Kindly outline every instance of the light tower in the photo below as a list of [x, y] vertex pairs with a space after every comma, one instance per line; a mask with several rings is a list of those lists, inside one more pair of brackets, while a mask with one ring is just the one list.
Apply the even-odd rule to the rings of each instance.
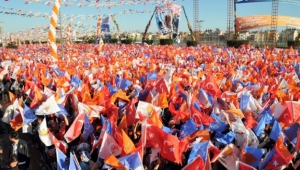
[[272, 0], [272, 7], [271, 22], [271, 27], [269, 39], [269, 43], [275, 45], [276, 47], [277, 37], [277, 29], [278, 13], [278, 0]]
[[233, 19], [233, 10], [234, 0], [227, 0], [227, 39], [230, 40], [232, 39], [232, 33], [234, 30], [233, 31], [233, 26], [235, 21]]
[[195, 28], [193, 28], [195, 36], [196, 41], [198, 41], [199, 43], [200, 39], [200, 29], [199, 14], [199, 0], [193, 0], [193, 27]]

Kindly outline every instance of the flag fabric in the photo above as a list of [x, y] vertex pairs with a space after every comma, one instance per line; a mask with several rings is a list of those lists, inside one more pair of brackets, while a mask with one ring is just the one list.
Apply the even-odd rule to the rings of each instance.
[[81, 168], [76, 156], [74, 153], [70, 152], [69, 166], [69, 170], [81, 170]]
[[202, 160], [201, 156], [198, 156], [194, 159], [183, 168], [182, 170], [203, 170], [205, 169], [205, 165], [203, 160]]
[[117, 156], [121, 154], [122, 149], [123, 148], [118, 145], [118, 144], [108, 133], [104, 132], [103, 140], [101, 146], [99, 150], [99, 155], [97, 156], [103, 159], [105, 159], [111, 155]]
[[126, 154], [127, 154], [131, 153], [134, 149], [135, 151], [135, 146], [134, 144], [125, 132], [122, 130], [121, 133], [122, 131], [123, 145], [123, 149]]
[[180, 139], [182, 139], [188, 136], [196, 131], [197, 131], [198, 127], [197, 126], [193, 120], [194, 119], [189, 119], [186, 123], [181, 126], [180, 133]]
[[236, 161], [236, 170], [255, 170], [257, 169], [253, 167], [248, 165], [249, 164], [246, 164], [240, 161]]
[[40, 140], [47, 146], [49, 146], [53, 145], [52, 141], [49, 134], [47, 125], [46, 120], [46, 119], [45, 117], [40, 125], [39, 130], [38, 129]]
[[114, 168], [116, 168], [118, 170], [126, 170], [126, 168], [113, 154], [111, 155], [104, 160], [104, 163], [113, 167]]
[[226, 134], [218, 133], [217, 133], [214, 138], [214, 140], [215, 140], [226, 145], [232, 142], [235, 137], [236, 136], [234, 132], [231, 131]]
[[280, 123], [276, 120], [275, 120], [273, 125], [272, 130], [270, 134], [270, 138], [274, 140], [274, 141], [278, 141], [276, 140], [278, 139], [280, 134], [281, 134], [281, 130], [282, 130]]
[[55, 96], [54, 95], [50, 97], [47, 100], [41, 104], [35, 112], [36, 115], [47, 115], [61, 111], [60, 110], [60, 109], [58, 105], [55, 100]]
[[51, 141], [56, 148], [56, 150], [59, 150], [65, 154], [67, 153], [67, 146], [64, 145], [61, 141], [57, 140], [57, 139], [49, 130], [48, 134], [49, 132], [49, 136], [51, 140]]
[[65, 154], [58, 149], [56, 149], [57, 166], [57, 170], [68, 170], [67, 158]]
[[229, 144], [213, 159], [212, 162], [215, 162], [217, 159], [225, 168], [230, 169], [235, 169], [236, 165], [236, 161], [240, 160], [241, 159], [241, 155], [239, 150], [235, 145], [231, 144]]
[[136, 153], [133, 153], [129, 155], [122, 157], [118, 159], [122, 164], [123, 165], [124, 165], [126, 169], [139, 170], [144, 170], [144, 169], [140, 156], [138, 152], [134, 152]]
[[23, 112], [24, 122], [25, 124], [29, 124], [35, 120], [37, 118], [36, 115], [35, 115], [33, 110], [29, 108], [25, 103], [24, 106], [24, 114]]
[[92, 124], [91, 124], [86, 114], [84, 114], [84, 121], [83, 125], [84, 129], [83, 130], [83, 135], [85, 141], [92, 132], [93, 134], [94, 128]]
[[205, 165], [207, 156], [208, 155], [209, 141], [206, 142], [202, 142], [194, 144], [194, 145], [188, 159], [188, 163], [190, 163], [199, 156], [200, 156], [204, 163]]
[[227, 125], [227, 124], [220, 119], [220, 117], [219, 117], [213, 113], [209, 116], [212, 117], [215, 121], [216, 122], [211, 122], [209, 126], [209, 130], [212, 131], [219, 132], [223, 132], [225, 129]]
[[69, 143], [75, 139], [79, 136], [80, 136], [82, 127], [84, 123], [84, 119], [85, 113], [82, 113], [78, 115], [77, 116], [67, 131], [64, 135], [65, 141], [66, 139], [67, 143]]

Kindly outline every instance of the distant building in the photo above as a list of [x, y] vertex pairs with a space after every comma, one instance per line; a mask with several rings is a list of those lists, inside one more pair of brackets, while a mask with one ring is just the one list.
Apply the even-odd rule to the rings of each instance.
[[279, 37], [279, 41], [281, 42], [285, 42], [291, 40], [296, 40], [297, 36], [298, 38], [299, 32], [298, 30], [293, 28], [294, 29], [288, 29], [282, 30]]

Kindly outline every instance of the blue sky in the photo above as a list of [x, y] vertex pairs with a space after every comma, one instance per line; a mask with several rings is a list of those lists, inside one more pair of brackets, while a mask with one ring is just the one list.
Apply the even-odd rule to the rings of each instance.
[[[204, 21], [200, 30], [220, 28], [222, 30], [226, 30], [227, 18], [227, 0], [199, 0], [199, 19]], [[0, 21], [4, 22], [3, 28], [5, 32], [13, 32], [25, 30], [32, 28], [49, 24], [49, 18], [24, 17], [16, 15], [7, 15], [0, 12]], [[74, 5], [73, 6], [61, 7], [62, 13], [65, 14], [95, 15], [99, 14], [113, 14], [122, 11], [131, 9], [138, 10], [144, 9], [145, 10], [154, 10], [155, 5], [123, 5], [116, 7], [112, 7], [109, 9], [106, 7], [97, 8], [88, 6], [79, 8], [78, 6]], [[152, 14], [150, 13], [142, 13], [138, 14], [124, 14], [121, 16], [116, 16], [116, 19], [119, 24], [122, 31], [129, 31], [140, 30], [144, 31], [145, 27], [149, 20]], [[10, 11], [1, 8], [5, 7], [36, 12], [47, 13], [51, 13], [52, 5], [48, 6], [43, 3], [39, 3], [33, 2], [26, 5], [24, 0], [12, 0], [6, 1], [2, 0], [0, 4], [0, 11]], [[266, 14], [271, 14], [271, 2], [264, 2], [258, 3], [237, 4], [237, 16], [244, 16]], [[284, 15], [289, 16], [300, 17], [299, 5], [287, 3], [279, 3], [279, 15]], [[193, 23], [193, 0], [177, 0], [176, 4], [185, 6], [188, 18], [192, 26]], [[186, 20], [182, 14], [179, 29], [179, 31], [188, 31]], [[96, 20], [85, 19], [85, 20], [80, 19], [79, 22], [90, 25], [96, 25]], [[149, 31], [156, 32], [157, 30], [154, 17], [149, 30]], [[111, 0], [111, 2], [120, 2], [120, 0]], [[115, 27], [112, 21], [110, 26]], [[102, 2], [106, 0], [99, 0]], [[143, 2], [147, 0], [140, 0]], [[41, 1], [46, 2], [46, 0]]]

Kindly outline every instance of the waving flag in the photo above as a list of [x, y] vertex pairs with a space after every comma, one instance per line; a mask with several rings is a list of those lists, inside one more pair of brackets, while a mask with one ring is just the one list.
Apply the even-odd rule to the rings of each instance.
[[84, 122], [84, 117], [85, 113], [82, 113], [78, 115], [77, 116], [73, 122], [70, 127], [65, 134], [64, 137], [67, 142], [68, 143], [69, 143], [74, 140], [79, 136], [80, 136], [82, 127]]
[[223, 132], [227, 126], [228, 125], [219, 118], [221, 117], [219, 117], [213, 113], [212, 112], [210, 116], [214, 119], [215, 119], [215, 122], [211, 122], [209, 126], [210, 131], [221, 132]]
[[206, 142], [203, 142], [195, 144], [194, 145], [188, 159], [188, 163], [191, 163], [195, 158], [196, 160], [197, 156], [200, 156], [204, 163], [205, 165], [208, 154], [209, 142], [209, 141]]
[[202, 160], [201, 156], [198, 156], [194, 159], [183, 168], [182, 170], [203, 170], [205, 169], [205, 165], [203, 160]]
[[91, 124], [86, 114], [84, 116], [84, 121], [83, 128], [84, 126], [83, 135], [85, 141], [92, 132], [93, 134], [94, 128], [92, 124]]
[[48, 128], [47, 126], [46, 119], [45, 117], [40, 125], [39, 130], [38, 129], [40, 140], [47, 146], [51, 146], [53, 144], [50, 138], [50, 136], [48, 132]]
[[63, 153], [58, 149], [56, 149], [57, 166], [57, 170], [68, 170], [68, 165], [66, 161], [68, 161], [65, 159], [67, 159], [66, 155]]
[[180, 133], [180, 139], [182, 139], [188, 136], [198, 130], [197, 126], [193, 120], [194, 119], [189, 119], [188, 121], [181, 126]]
[[71, 152], [70, 153], [69, 168], [69, 170], [81, 170], [81, 168], [76, 156], [76, 155]]

